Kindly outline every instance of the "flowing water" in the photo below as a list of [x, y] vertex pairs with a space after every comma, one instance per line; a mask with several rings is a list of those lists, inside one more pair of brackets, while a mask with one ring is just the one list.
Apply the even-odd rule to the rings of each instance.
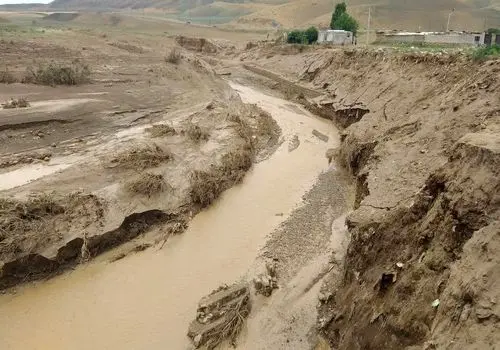
[[[245, 86], [233, 85], [245, 102], [255, 103], [272, 114], [282, 129], [285, 142], [269, 159], [255, 165], [241, 184], [225, 192], [215, 204], [195, 217], [184, 234], [172, 238], [163, 249], [154, 248], [110, 264], [104, 256], [71, 272], [47, 281], [20, 287], [15, 295], [5, 295], [0, 298], [0, 350], [66, 349], [121, 349], [182, 349], [191, 348], [186, 333], [189, 322], [193, 319], [199, 299], [223, 283], [231, 283], [244, 276], [268, 236], [301, 201], [301, 197], [311, 186], [320, 172], [328, 166], [324, 151], [338, 145], [338, 133], [330, 122], [314, 117], [296, 105], [264, 94]], [[288, 152], [288, 143], [296, 134], [300, 140], [300, 146], [292, 152]], [[329, 143], [323, 142], [311, 134], [315, 129], [329, 136]]]

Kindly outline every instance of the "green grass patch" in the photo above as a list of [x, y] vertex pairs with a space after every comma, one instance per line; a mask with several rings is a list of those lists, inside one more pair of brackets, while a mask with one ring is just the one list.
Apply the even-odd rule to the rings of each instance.
[[500, 45], [496, 45], [482, 47], [478, 48], [472, 52], [472, 57], [474, 61], [483, 61], [492, 58], [500, 58]]

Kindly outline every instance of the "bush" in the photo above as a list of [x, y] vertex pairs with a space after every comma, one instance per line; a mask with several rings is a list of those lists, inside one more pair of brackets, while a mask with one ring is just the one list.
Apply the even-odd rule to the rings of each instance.
[[288, 43], [305, 44], [312, 44], [316, 42], [318, 38], [319, 33], [317, 29], [315, 27], [311, 27], [304, 31], [299, 30], [295, 30], [288, 33], [287, 41]]
[[491, 57], [496, 57], [500, 56], [500, 45], [496, 45], [481, 47], [473, 51], [472, 56], [473, 60], [478, 61], [483, 61]]
[[170, 63], [175, 64], [179, 63], [182, 57], [180, 52], [175, 48], [173, 48], [165, 58], [166, 62]]
[[18, 99], [12, 99], [9, 101], [1, 105], [5, 109], [23, 108], [26, 108], [30, 106], [30, 105], [27, 99], [25, 98], [20, 98]]
[[4, 71], [0, 71], [0, 83], [11, 84], [16, 83], [17, 81], [16, 77], [9, 71], [6, 68]]
[[91, 72], [88, 66], [78, 61], [75, 61], [68, 65], [56, 63], [52, 62], [46, 65], [40, 64], [37, 68], [29, 67], [23, 80], [24, 83], [30, 83], [42, 85], [56, 86], [57, 85], [77, 85], [90, 82], [90, 76]]
[[314, 27], [309, 27], [305, 32], [305, 34], [308, 40], [308, 43], [311, 44], [317, 42], [319, 34], [318, 30]]

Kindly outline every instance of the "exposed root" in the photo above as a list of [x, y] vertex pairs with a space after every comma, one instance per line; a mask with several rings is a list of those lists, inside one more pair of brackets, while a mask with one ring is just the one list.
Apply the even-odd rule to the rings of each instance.
[[236, 347], [236, 341], [243, 327], [245, 319], [247, 318], [250, 312], [250, 306], [247, 298], [243, 298], [235, 305], [227, 310], [225, 315], [226, 322], [222, 328], [213, 330], [205, 335], [206, 340], [206, 347], [209, 349], [214, 349], [225, 340], [229, 340], [232, 346]]

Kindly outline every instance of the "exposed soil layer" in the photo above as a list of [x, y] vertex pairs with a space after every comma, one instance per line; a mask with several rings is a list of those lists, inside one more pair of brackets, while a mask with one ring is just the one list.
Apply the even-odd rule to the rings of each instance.
[[[241, 181], [256, 159], [260, 159], [277, 144], [280, 130], [269, 114], [252, 105], [245, 105], [229, 86], [214, 74], [209, 64], [191, 52], [184, 51], [176, 63], [165, 61], [163, 46], [176, 47], [173, 38], [156, 48], [148, 46], [151, 38], [144, 40], [138, 50], [130, 50], [131, 44], [116, 33], [112, 40], [123, 40], [119, 48], [89, 34], [76, 35], [72, 45], [91, 45], [100, 55], [89, 54], [86, 58], [92, 72], [92, 84], [68, 87], [44, 87], [26, 84], [0, 84], [0, 100], [29, 95], [31, 104], [25, 108], [0, 109], [0, 143], [3, 149], [0, 158], [1, 198], [0, 209], [0, 289], [55, 273], [67, 267], [89, 259], [124, 242], [133, 239], [154, 227], [161, 226], [165, 236], [182, 232], [191, 217], [216, 199], [225, 190]], [[22, 74], [28, 63], [17, 58], [27, 50], [35, 51], [40, 59], [66, 63], [67, 57], [49, 49], [56, 46], [70, 55], [74, 52], [56, 37], [50, 42], [1, 41], [0, 45], [6, 48], [3, 64], [16, 67], [15, 74]], [[146, 60], [140, 57], [143, 50], [154, 51]], [[123, 76], [127, 76], [127, 90], [123, 92]], [[111, 60], [116, 66], [107, 66]]]
[[[343, 51], [316, 50], [292, 56], [271, 53], [257, 62], [266, 70], [272, 70], [290, 81], [322, 93], [323, 97], [292, 96], [345, 128], [338, 160], [356, 177], [357, 186], [354, 212], [346, 219], [351, 239], [345, 259], [343, 277], [326, 285], [325, 289], [332, 297], [320, 307], [320, 324], [332, 347], [340, 349], [392, 349], [429, 347], [442, 349], [477, 348], [494, 348], [500, 341], [498, 329], [500, 319], [496, 303], [500, 296], [495, 271], [499, 269], [497, 256], [500, 194], [499, 158], [500, 142], [500, 60], [476, 63], [461, 55], [440, 55], [421, 53], [397, 54], [384, 51], [348, 50]], [[251, 51], [244, 57], [255, 57]]]

